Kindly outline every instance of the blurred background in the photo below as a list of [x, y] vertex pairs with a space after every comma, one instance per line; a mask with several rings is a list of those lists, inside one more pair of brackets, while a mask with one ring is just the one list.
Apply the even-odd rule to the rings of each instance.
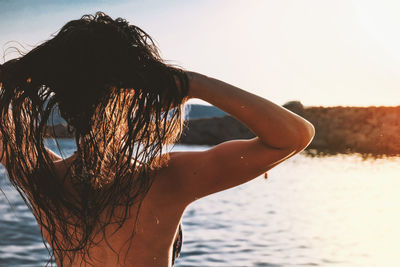
[[[335, 266], [339, 267], [400, 266], [400, 249], [396, 242], [400, 239], [400, 200], [398, 171], [400, 167], [400, 139], [397, 134], [400, 129], [400, 112], [398, 107], [400, 98], [400, 16], [400, 2], [393, 0], [308, 0], [186, 1], [68, 0], [0, 0], [0, 63], [17, 56], [13, 47], [26, 51], [48, 39], [67, 22], [101, 10], [114, 18], [121, 17], [140, 27], [153, 37], [160, 49], [162, 56], [170, 63], [220, 79], [278, 103], [307, 118], [316, 126], [317, 135], [308, 150], [271, 170], [268, 180], [260, 177], [242, 186], [199, 200], [189, 207], [183, 218], [184, 240], [182, 254], [175, 266]], [[0, 194], [0, 266], [44, 266], [48, 257], [35, 220], [8, 181], [6, 171], [0, 168], [0, 185], [6, 195]], [[212, 145], [234, 138], [247, 138], [252, 135], [225, 113], [199, 100], [191, 100], [188, 114], [189, 126], [180, 144], [174, 147], [174, 151], [207, 149]], [[73, 140], [66, 138], [59, 140], [66, 157], [75, 151]], [[57, 151], [54, 141], [48, 139], [48, 146]]]
[[157, 42], [164, 58], [185, 68], [214, 76], [282, 104], [291, 100], [299, 100], [306, 105], [321, 105], [325, 106], [340, 105], [362, 106], [375, 105], [398, 105], [400, 76], [400, 36], [398, 32], [400, 21], [398, 14], [400, 3], [394, 0], [340, 0], [330, 1], [324, 0], [238, 1], [185, 0], [155, 1], [59, 0], [1, 0], [0, 5], [0, 46], [7, 49], [9, 41], [16, 41], [28, 47], [48, 39], [68, 21], [79, 18], [84, 14], [92, 14], [98, 11], [103, 11], [114, 18], [121, 17], [140, 27], [150, 34]]

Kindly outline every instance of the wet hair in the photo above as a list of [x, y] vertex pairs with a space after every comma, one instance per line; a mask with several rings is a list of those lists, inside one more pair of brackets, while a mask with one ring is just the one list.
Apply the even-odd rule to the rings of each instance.
[[[148, 34], [121, 18], [113, 19], [103, 13], [99, 12], [94, 15], [85, 15], [80, 19], [68, 22], [52, 38], [17, 58], [0, 65], [0, 130], [9, 178], [35, 216], [42, 232], [47, 234], [50, 248], [45, 244], [50, 254], [49, 265], [55, 259], [60, 266], [69, 266], [78, 254], [83, 260], [90, 258], [89, 249], [105, 238], [105, 227], [114, 223], [119, 230], [130, 215], [129, 208], [133, 205], [139, 205], [153, 182], [152, 170], [159, 168], [164, 164], [161, 155], [165, 145], [174, 143], [181, 133], [183, 124], [183, 107], [188, 91], [188, 80], [184, 71], [163, 61], [154, 42]], [[53, 161], [44, 144], [48, 125], [54, 112], [58, 112], [65, 120], [77, 146], [76, 156], [64, 178], [57, 175]]]

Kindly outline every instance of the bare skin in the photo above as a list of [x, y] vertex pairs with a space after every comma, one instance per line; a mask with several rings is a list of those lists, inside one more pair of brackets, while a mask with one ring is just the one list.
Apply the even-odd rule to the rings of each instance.
[[[310, 142], [314, 134], [314, 128], [310, 123], [293, 113], [267, 100], [215, 79], [196, 73], [188, 72], [190, 87], [188, 98], [199, 98], [216, 106], [232, 115], [244, 123], [258, 136], [249, 140], [236, 140], [223, 143], [205, 151], [199, 152], [174, 152], [169, 154], [168, 165], [154, 173], [155, 180], [144, 200], [139, 213], [136, 233], [129, 247], [125, 242], [130, 236], [134, 222], [134, 218], [127, 220], [122, 228], [116, 233], [108, 237], [107, 241], [120, 255], [119, 260], [104, 241], [90, 251], [92, 258], [88, 262], [98, 266], [171, 267], [172, 248], [183, 212], [190, 203], [205, 196], [242, 184], [259, 176], [283, 161], [303, 150]], [[63, 160], [53, 153], [54, 163], [61, 176], [72, 161], [74, 156]], [[138, 206], [132, 206], [130, 214], [136, 214]], [[108, 226], [109, 233], [113, 232], [112, 226]], [[79, 266], [80, 261], [76, 261], [73, 266]]]

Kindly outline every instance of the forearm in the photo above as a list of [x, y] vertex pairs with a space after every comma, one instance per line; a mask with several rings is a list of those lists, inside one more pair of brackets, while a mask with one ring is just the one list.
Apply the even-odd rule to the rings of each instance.
[[285, 149], [302, 150], [308, 145], [314, 134], [314, 128], [308, 121], [280, 106], [275, 104], [270, 101], [218, 80], [193, 72], [188, 72], [190, 86], [188, 98], [198, 98], [208, 102], [232, 115], [241, 121], [254, 132], [263, 143], [271, 147], [279, 149]]

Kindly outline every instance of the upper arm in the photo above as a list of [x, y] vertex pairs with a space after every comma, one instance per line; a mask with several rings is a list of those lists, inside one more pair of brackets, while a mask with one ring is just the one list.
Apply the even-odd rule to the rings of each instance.
[[241, 140], [229, 141], [216, 146], [206, 151], [198, 152], [179, 152], [171, 153], [166, 170], [171, 185], [174, 186], [174, 198], [185, 205], [197, 199], [213, 193], [237, 186], [255, 178], [278, 164], [298, 152], [292, 149], [278, 149], [269, 147], [261, 142], [258, 138], [247, 140]]

